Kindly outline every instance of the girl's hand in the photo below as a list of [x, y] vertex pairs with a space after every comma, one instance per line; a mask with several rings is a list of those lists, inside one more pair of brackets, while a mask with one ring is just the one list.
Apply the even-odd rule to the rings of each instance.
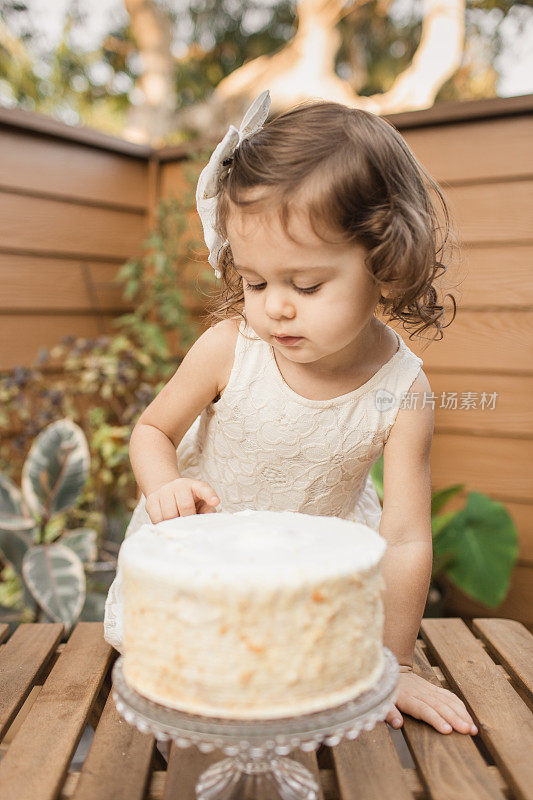
[[220, 500], [209, 484], [203, 481], [186, 478], [179, 478], [165, 484], [155, 491], [146, 496], [146, 510], [154, 524], [167, 519], [183, 516], [206, 513], [213, 513]]
[[395, 728], [401, 727], [403, 720], [400, 710], [433, 726], [436, 730], [442, 733], [449, 733], [454, 729], [461, 733], [475, 735], [478, 731], [463, 702], [452, 692], [442, 687], [437, 686], [413, 672], [409, 666], [400, 666], [398, 696], [395, 707], [388, 714], [385, 721]]

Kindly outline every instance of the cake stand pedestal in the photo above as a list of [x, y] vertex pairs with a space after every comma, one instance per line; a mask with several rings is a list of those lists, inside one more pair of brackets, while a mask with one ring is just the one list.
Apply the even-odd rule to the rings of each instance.
[[321, 711], [297, 716], [263, 720], [240, 720], [189, 714], [151, 701], [129, 687], [123, 676], [123, 657], [119, 658], [113, 667], [113, 696], [118, 712], [141, 732], [150, 732], [160, 741], [172, 741], [181, 748], [194, 745], [204, 754], [220, 748], [228, 757], [214, 764], [202, 773], [196, 785], [197, 800], [245, 800], [258, 797], [262, 787], [269, 786], [269, 798], [276, 795], [283, 800], [317, 800], [318, 786], [312, 773], [300, 763], [285, 756], [295, 748], [308, 752], [316, 750], [322, 743], [332, 747], [344, 738], [355, 739], [362, 730], [371, 730], [377, 722], [383, 720], [396, 700], [399, 668], [393, 653], [384, 647], [384, 666], [380, 677], [370, 689], [341, 705]]

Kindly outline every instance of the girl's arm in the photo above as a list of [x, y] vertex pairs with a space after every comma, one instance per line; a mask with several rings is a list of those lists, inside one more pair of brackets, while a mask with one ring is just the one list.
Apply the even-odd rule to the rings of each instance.
[[147, 496], [164, 485], [180, 477], [176, 454], [176, 449], [184, 435], [199, 414], [216, 396], [224, 388], [233, 361], [237, 331], [236, 320], [224, 320], [205, 331], [191, 347], [173, 376], [141, 415], [131, 434], [129, 449], [131, 463], [136, 480], [143, 493]]
[[385, 609], [384, 643], [395, 655], [400, 665], [398, 695], [395, 705], [385, 720], [397, 729], [403, 722], [401, 711], [426, 722], [442, 733], [450, 733], [453, 729], [464, 734], [474, 734], [478, 732], [465, 705], [453, 692], [431, 683], [412, 671], [415, 643], [423, 614], [431, 576], [432, 563], [430, 451], [435, 417], [430, 404], [424, 405], [424, 396], [431, 397], [431, 388], [422, 370], [410, 389], [417, 399], [416, 408], [400, 408], [384, 449], [384, 482], [383, 489], [384, 505], [379, 533], [388, 541], [383, 563], [385, 585], [384, 605]]
[[400, 408], [383, 451], [383, 509], [379, 533], [388, 541], [383, 563], [383, 571], [386, 585], [384, 598], [385, 612], [384, 643], [395, 655], [400, 664], [412, 666], [415, 644], [428, 592], [432, 566], [431, 501], [430, 453], [434, 423], [434, 413], [430, 403], [423, 407], [424, 393], [431, 394], [430, 384], [422, 370], [410, 388], [416, 399], [416, 408]]

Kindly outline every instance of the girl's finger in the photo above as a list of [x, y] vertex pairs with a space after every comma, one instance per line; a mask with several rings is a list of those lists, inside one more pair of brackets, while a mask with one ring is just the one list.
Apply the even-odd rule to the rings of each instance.
[[204, 501], [202, 501], [198, 508], [197, 514], [201, 514], [216, 513], [216, 509], [212, 506], [207, 505]]
[[473, 735], [477, 734], [478, 730], [471, 715], [462, 700], [454, 693], [443, 687], [434, 687], [437, 688], [439, 701], [445, 704], [463, 721], [460, 727], [465, 733], [469, 733]]
[[148, 513], [153, 524], [157, 524], [159, 522], [163, 519], [160, 505], [158, 501], [152, 501], [148, 500], [146, 504], [146, 509]]
[[457, 712], [461, 715], [465, 716], [465, 718], [469, 718], [470, 716], [467, 708], [463, 701], [453, 692], [443, 687], [440, 687], [439, 692], [446, 703], [455, 708]]
[[442, 733], [450, 733], [453, 729], [451, 725], [441, 715], [438, 711], [423, 700], [419, 698], [412, 698], [409, 704], [409, 708], [406, 707], [402, 709], [416, 718], [424, 721], [431, 725], [438, 731]]
[[394, 708], [390, 710], [385, 720], [390, 726], [396, 729], [400, 727], [403, 721], [403, 717], [399, 711], [395, 706]]
[[473, 720], [471, 718], [467, 719], [444, 701], [439, 701], [438, 706], [438, 711], [455, 729], [465, 733], [470, 733], [473, 725]]
[[179, 516], [179, 513], [177, 503], [173, 493], [168, 493], [170, 494], [160, 496], [160, 501], [161, 511], [164, 519], [171, 519]]
[[194, 494], [197, 498], [202, 499], [210, 506], [216, 506], [220, 502], [219, 498], [213, 490], [208, 484], [204, 484], [196, 483], [191, 487]]
[[435, 690], [431, 697], [430, 701], [428, 696], [415, 695], [415, 698], [431, 707], [435, 708], [446, 721], [454, 728], [460, 732], [475, 735], [478, 731], [473, 721], [461, 700], [456, 695], [442, 687], [438, 687], [431, 685], [431, 689]]
[[444, 693], [441, 700], [455, 710], [457, 714], [471, 725], [475, 724], [463, 701], [452, 692], [441, 687]]
[[179, 515], [184, 516], [192, 515], [196, 514], [196, 508], [194, 496], [189, 488], [184, 488], [180, 490], [176, 489], [175, 494]]

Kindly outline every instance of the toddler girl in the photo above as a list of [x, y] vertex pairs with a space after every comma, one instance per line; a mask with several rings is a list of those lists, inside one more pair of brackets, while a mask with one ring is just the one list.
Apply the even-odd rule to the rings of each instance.
[[[144, 523], [218, 510], [233, 512], [247, 508], [336, 516], [368, 524], [388, 541], [383, 566], [386, 587], [384, 644], [393, 651], [401, 667], [398, 701], [386, 721], [400, 728], [402, 711], [427, 722], [440, 731], [477, 732], [463, 702], [450, 691], [435, 686], [412, 672], [414, 648], [427, 595], [432, 563], [429, 460], [433, 426], [432, 404], [424, 401], [431, 390], [421, 362], [395, 331], [375, 316], [376, 308], [420, 332], [432, 328], [442, 337], [442, 313], [433, 283], [445, 268], [439, 259], [448, 235], [448, 213], [438, 186], [423, 170], [398, 132], [380, 117], [333, 102], [317, 101], [301, 104], [264, 125], [271, 101], [267, 90], [253, 102], [238, 130], [231, 125], [197, 182], [197, 203], [210, 253], [209, 260], [221, 282], [220, 299], [213, 313], [214, 324], [194, 343], [170, 381], [142, 414], [131, 435], [130, 456], [135, 476], [143, 494], [128, 527], [127, 536]], [[119, 573], [106, 603], [105, 636], [113, 645], [121, 647], [121, 602]], [[382, 511], [369, 471], [384, 453], [384, 502]], [[443, 243], [437, 244], [439, 224], [428, 190], [440, 200], [446, 224]]]

